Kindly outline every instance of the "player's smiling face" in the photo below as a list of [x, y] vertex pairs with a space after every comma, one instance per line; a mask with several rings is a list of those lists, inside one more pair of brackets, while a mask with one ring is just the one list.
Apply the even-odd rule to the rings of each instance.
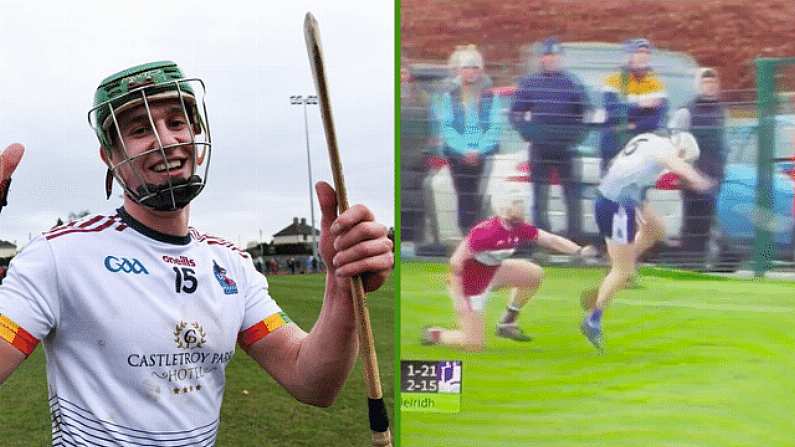
[[[132, 161], [120, 167], [120, 174], [131, 189], [135, 190], [143, 184], [158, 185], [168, 184], [170, 176], [172, 181], [189, 178], [193, 172], [193, 153], [191, 125], [179, 101], [175, 99], [150, 102], [151, 121], [144, 105], [140, 105], [121, 113], [117, 118], [119, 126], [118, 132], [123, 139], [127, 154]], [[118, 136], [116, 135], [113, 152], [113, 164], [123, 162], [125, 158]]]

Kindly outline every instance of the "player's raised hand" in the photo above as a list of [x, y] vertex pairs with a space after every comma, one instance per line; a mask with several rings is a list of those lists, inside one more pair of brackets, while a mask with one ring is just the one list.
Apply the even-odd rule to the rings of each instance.
[[0, 181], [4, 181], [9, 178], [10, 178], [16, 168], [21, 160], [24, 152], [24, 146], [18, 143], [12, 143], [1, 152], [0, 153]]
[[338, 217], [336, 195], [333, 188], [327, 182], [317, 182], [316, 190], [322, 214], [321, 225], [320, 251], [329, 273], [347, 282], [350, 277], [361, 275], [365, 291], [372, 291], [378, 289], [388, 277], [394, 262], [394, 257], [392, 252], [393, 244], [387, 237], [387, 228], [374, 221], [374, 216], [368, 208], [362, 205], [354, 205]]
[[0, 153], [0, 211], [7, 203], [7, 197], [12, 175], [22, 158], [24, 151], [24, 146], [18, 143], [13, 143]]

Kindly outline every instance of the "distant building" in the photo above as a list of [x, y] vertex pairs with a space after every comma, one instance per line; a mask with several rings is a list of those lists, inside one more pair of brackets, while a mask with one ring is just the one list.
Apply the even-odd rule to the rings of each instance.
[[[292, 224], [284, 228], [275, 234], [271, 243], [249, 243], [246, 250], [256, 262], [261, 262], [263, 266], [268, 260], [273, 259], [278, 263], [280, 272], [284, 273], [288, 272], [288, 261], [293, 261], [297, 264], [293, 273], [299, 273], [310, 272], [315, 269], [311, 268], [312, 244], [312, 232], [313, 230], [319, 244], [320, 232], [307, 224], [305, 218], [294, 217]], [[319, 268], [324, 269], [324, 265], [318, 265]]]
[[310, 244], [310, 254], [311, 252], [312, 234], [313, 230], [318, 240], [320, 234], [319, 230], [313, 228], [306, 223], [306, 218], [302, 218], [294, 217], [292, 224], [273, 235], [272, 245], [301, 244]]
[[0, 258], [10, 258], [16, 255], [17, 251], [17, 246], [10, 242], [4, 240], [0, 240]]
[[[263, 243], [251, 242], [247, 244], [246, 251], [255, 258], [263, 256], [275, 256], [279, 260], [282, 256], [291, 257], [289, 256], [312, 255], [312, 227], [306, 223], [306, 219], [302, 218], [294, 217], [291, 224], [273, 235], [273, 240], [269, 243]], [[320, 239], [320, 230], [314, 229], [318, 244]]]

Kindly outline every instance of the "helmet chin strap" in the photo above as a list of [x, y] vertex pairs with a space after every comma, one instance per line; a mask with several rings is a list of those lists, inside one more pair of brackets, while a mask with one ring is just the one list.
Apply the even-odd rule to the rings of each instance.
[[152, 184], [142, 185], [137, 188], [137, 193], [138, 197], [146, 197], [143, 199], [132, 198], [138, 203], [148, 208], [158, 211], [173, 211], [181, 209], [187, 205], [200, 193], [203, 188], [202, 179], [197, 175], [193, 175], [188, 179], [173, 180], [170, 187], [169, 184], [154, 185]]
[[106, 195], [106, 199], [110, 199], [110, 197], [112, 193], [113, 182], [114, 178], [111, 169], [108, 169], [106, 174], [105, 185]]

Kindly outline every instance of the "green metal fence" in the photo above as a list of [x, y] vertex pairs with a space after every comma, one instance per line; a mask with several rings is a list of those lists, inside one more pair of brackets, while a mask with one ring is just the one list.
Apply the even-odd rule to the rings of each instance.
[[[757, 102], [758, 118], [758, 147], [756, 165], [757, 170], [756, 199], [757, 218], [755, 227], [754, 250], [754, 274], [759, 277], [772, 268], [777, 250], [770, 219], [776, 217], [776, 192], [774, 184], [774, 176], [781, 170], [795, 182], [795, 171], [792, 164], [795, 159], [791, 139], [789, 144], [777, 142], [777, 134], [795, 132], [795, 122], [784, 118], [793, 117], [792, 96], [795, 75], [795, 58], [760, 58], [755, 61], [758, 98]], [[795, 246], [795, 234], [790, 230], [790, 243]], [[795, 217], [795, 209], [791, 208], [793, 214], [789, 218]]]

